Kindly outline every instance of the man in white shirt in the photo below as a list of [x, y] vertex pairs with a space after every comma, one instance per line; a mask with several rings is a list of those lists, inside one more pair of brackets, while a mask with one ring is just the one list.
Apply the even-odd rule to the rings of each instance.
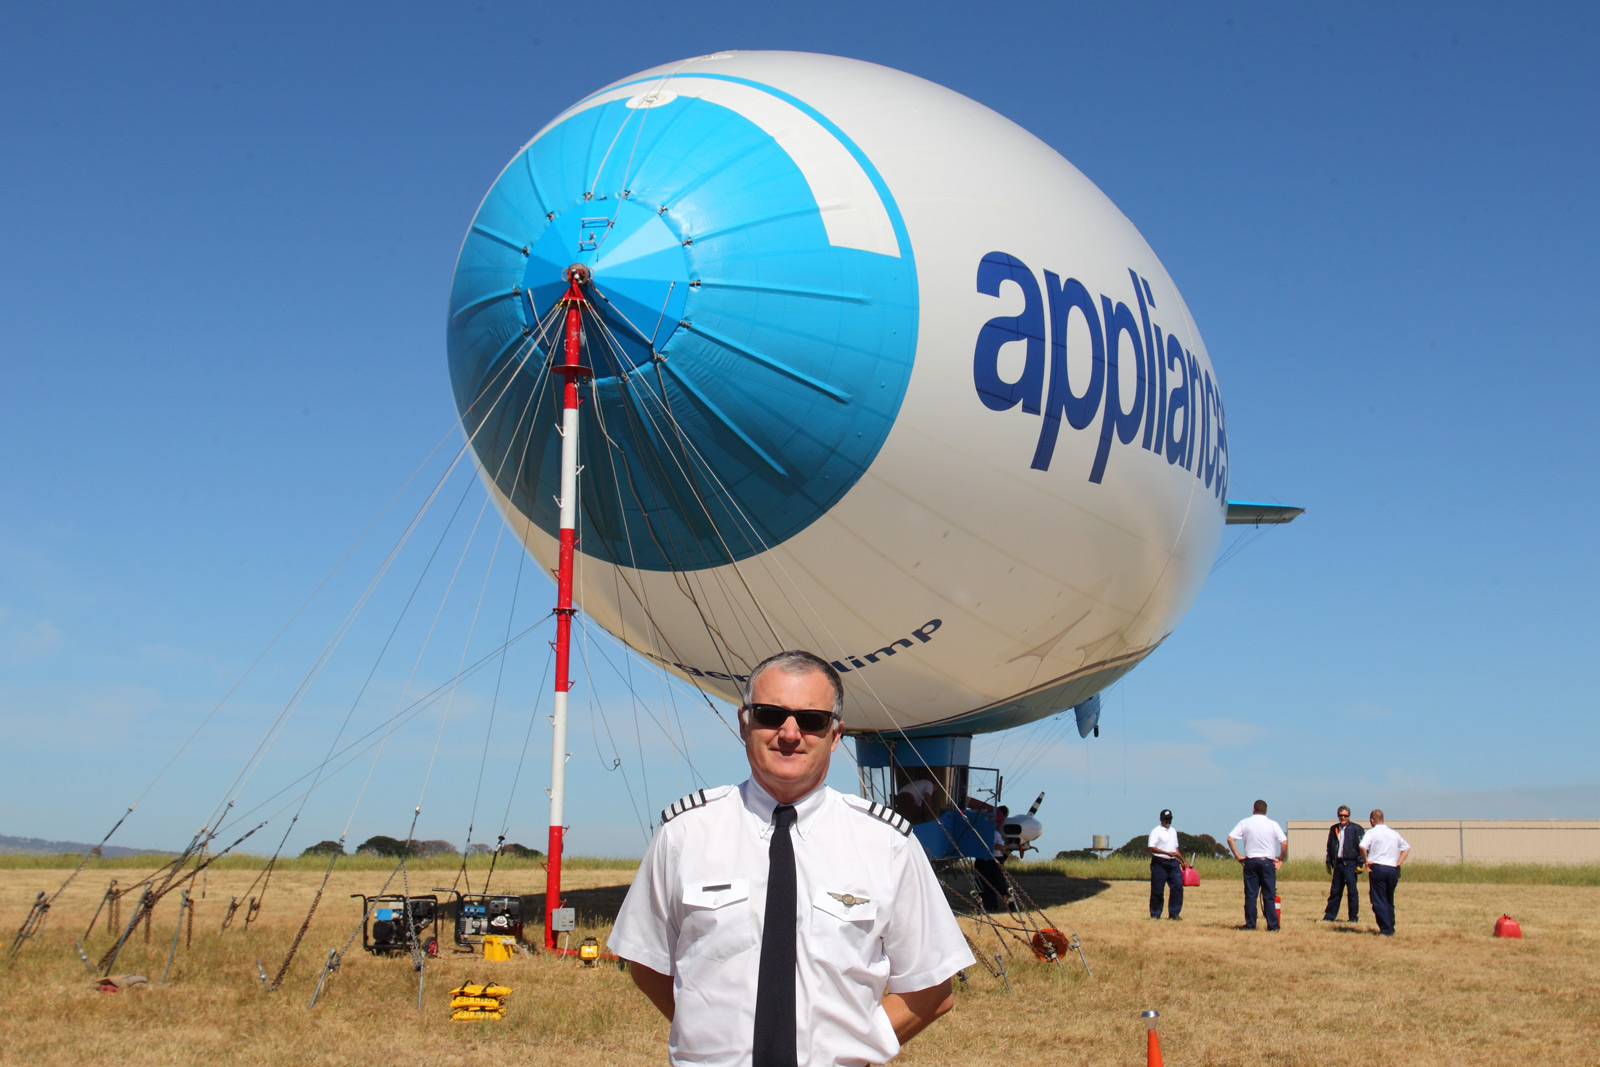
[[1151, 832], [1148, 839], [1148, 850], [1151, 855], [1150, 879], [1151, 883], [1149, 906], [1151, 919], [1160, 919], [1163, 905], [1163, 890], [1169, 888], [1167, 895], [1168, 918], [1172, 920], [1180, 920], [1183, 901], [1183, 884], [1182, 873], [1184, 866], [1177, 833], [1172, 826], [1173, 815], [1170, 809], [1163, 809], [1159, 815], [1159, 824]]
[[1360, 850], [1367, 867], [1370, 903], [1381, 934], [1393, 937], [1395, 924], [1393, 900], [1402, 867], [1410, 851], [1409, 843], [1396, 831], [1385, 824], [1383, 810], [1374, 808], [1369, 817], [1370, 827], [1360, 842]]
[[671, 1023], [668, 1062], [713, 1067], [886, 1064], [909, 1039], [953, 1006], [950, 977], [975, 962], [909, 822], [886, 807], [832, 791], [822, 783], [842, 733], [842, 684], [830, 664], [807, 652], [784, 652], [752, 670], [738, 718], [752, 777], [740, 785], [699, 790], [666, 810], [617, 919], [608, 947], [630, 963], [634, 982]]
[[1256, 929], [1258, 893], [1267, 919], [1267, 930], [1279, 930], [1279, 916], [1275, 905], [1276, 891], [1276, 874], [1287, 854], [1287, 837], [1280, 825], [1267, 817], [1268, 803], [1259, 799], [1254, 802], [1252, 815], [1240, 821], [1229, 834], [1227, 841], [1230, 852], [1242, 864], [1245, 895], [1243, 929]]

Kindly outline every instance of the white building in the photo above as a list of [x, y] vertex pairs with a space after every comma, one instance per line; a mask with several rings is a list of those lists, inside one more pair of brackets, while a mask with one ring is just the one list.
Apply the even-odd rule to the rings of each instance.
[[[1412, 845], [1411, 861], [1498, 864], [1567, 864], [1600, 863], [1600, 820], [1437, 820], [1415, 819], [1387, 821]], [[1320, 820], [1289, 820], [1287, 826], [1291, 859], [1324, 859], [1327, 835], [1333, 819]], [[1365, 812], [1353, 812], [1352, 821], [1366, 828]]]

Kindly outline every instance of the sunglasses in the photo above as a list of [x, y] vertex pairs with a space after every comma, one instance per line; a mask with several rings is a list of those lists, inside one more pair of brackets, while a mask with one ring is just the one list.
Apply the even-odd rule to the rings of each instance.
[[793, 717], [799, 730], [809, 734], [823, 734], [834, 724], [835, 716], [831, 710], [802, 709], [790, 709], [781, 705], [757, 703], [748, 705], [743, 710], [748, 713], [751, 723], [762, 728], [776, 730], [781, 729], [789, 718]]

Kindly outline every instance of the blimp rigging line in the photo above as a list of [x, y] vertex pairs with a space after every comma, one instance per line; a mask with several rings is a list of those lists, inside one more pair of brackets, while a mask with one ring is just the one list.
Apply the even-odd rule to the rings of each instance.
[[[423, 459], [317, 583], [184, 740], [179, 744], [165, 763], [161, 766], [97, 844], [84, 851], [78, 864], [56, 890], [48, 895], [41, 892], [24, 920], [10, 948], [8, 958], [13, 957], [23, 944], [41, 930], [53, 904], [87, 866], [91, 858], [106, 846], [136, 808], [161, 781], [249, 678], [404, 493], [418, 474], [425, 469], [445, 443], [457, 434], [460, 422], [454, 421], [441, 435]], [[457, 459], [465, 455], [469, 446], [463, 443], [458, 450]], [[202, 852], [211, 839], [208, 835], [201, 847]]]
[[[377, 746], [365, 778], [350, 811], [345, 828], [338, 840], [342, 848], [355, 817], [389, 738], [393, 731], [417, 671], [421, 664], [431, 638], [465, 560], [467, 548], [463, 548], [461, 556], [457, 563], [422, 645], [418, 651], [405, 684], [402, 688], [394, 710], [391, 714], [385, 727], [384, 733]], [[414, 839], [416, 824], [421, 815], [422, 807], [432, 775], [433, 770], [454, 703], [454, 697], [465, 667], [465, 657], [471, 642], [471, 634], [475, 630], [478, 614], [481, 610], [483, 595], [487, 590], [489, 574], [492, 574], [493, 564], [492, 560], [486, 573], [484, 587], [480, 594], [469, 629], [467, 639], [463, 646], [461, 656], [454, 678], [449, 687], [445, 712], [441, 717], [440, 725], [424, 777], [417, 803], [413, 811], [411, 826], [407, 833], [405, 840], [410, 841]], [[471, 487], [469, 482], [456, 506], [451, 518], [417, 580], [412, 592], [389, 634], [373, 665], [372, 669], [357, 695], [333, 744], [337, 744], [338, 737], [342, 736], [344, 729], [377, 669], [379, 663], [382, 659], [412, 602], [444, 539]], [[263, 982], [269, 990], [275, 990], [281, 985], [317, 909], [339, 853], [332, 853], [305, 917], [275, 977], [267, 984], [263, 973]], [[529, 353], [536, 351], [539, 342], [555, 321], [556, 317], [554, 313], [540, 323], [540, 329], [535, 337], [531, 331], [525, 328], [523, 337], [532, 337], [532, 341], [523, 343], [521, 349]], [[516, 426], [520, 427], [523, 421], [536, 406], [541, 391], [536, 391], [527, 398], [523, 410], [519, 413]], [[506, 392], [513, 377], [527, 357], [525, 355], [522, 360], [514, 360], [507, 366], [512, 370], [507, 376], [507, 384], [501, 390], [493, 406], [497, 405]], [[409, 899], [410, 892], [404, 852], [402, 852], [397, 869], [406, 895]], [[468, 548], [475, 536], [485, 508], [488, 502], [487, 497], [479, 511], [478, 519], [468, 539]], [[336, 967], [342, 952], [338, 954], [330, 953], [324, 972]], [[467, 448], [476, 436], [476, 430], [468, 439]], [[420, 974], [423, 964], [420, 956], [417, 961]], [[385, 883], [385, 891], [392, 880], [393, 874]], [[558, 627], [563, 619], [558, 613], [557, 617]], [[333, 746], [330, 746], [329, 757], [325, 757], [325, 761], [331, 757]], [[477, 427], [480, 431], [486, 422]], [[496, 478], [502, 470], [496, 470]]]
[[[176, 859], [163, 865], [142, 880], [145, 891], [141, 896], [128, 927], [108, 952], [103, 962], [105, 967], [111, 967], [127, 936], [142, 920], [148, 925], [149, 914], [162, 897], [188, 883], [207, 869], [218, 859], [226, 855], [252, 836], [274, 818], [290, 807], [303, 808], [305, 799], [317, 788], [329, 763], [343, 751], [349, 751], [350, 746], [343, 750], [338, 750], [338, 735], [332, 742], [328, 753], [317, 767], [303, 775], [301, 780], [307, 777], [314, 778], [312, 786], [292, 800], [289, 805], [251, 827], [231, 844], [219, 851], [211, 851], [211, 844], [231, 824], [239, 822], [243, 815], [228, 820], [225, 815], [232, 810], [236, 802], [233, 798], [242, 791], [270, 748], [274, 739], [281, 734], [283, 725], [304, 696], [307, 689], [326, 664], [329, 657], [342, 639], [371, 594], [373, 589], [393, 562], [399, 551], [415, 530], [422, 514], [426, 512], [445, 482], [472, 445], [470, 439], [463, 443], [448, 471], [439, 480], [426, 500], [389, 553], [382, 566], [358, 599], [356, 605], [348, 615], [328, 644], [316, 658], [312, 666], [279, 713], [268, 727], [261, 740], [250, 753], [208, 818], [206, 822]], [[398, 498], [418, 472], [423, 469], [445, 440], [454, 433], [453, 428], [436, 444], [427, 457], [383, 508], [379, 515], [362, 533], [294, 613], [263, 650], [234, 683], [220, 701], [211, 710], [150, 782], [140, 796], [121, 816], [101, 841], [102, 847], [124, 823], [137, 804], [171, 768], [177, 760], [238, 689], [245, 679], [260, 663], [271, 649], [327, 583], [332, 576], [344, 563], [355, 549]], [[81, 871], [93, 853], [91, 849], [86, 851], [82, 861], [77, 869], [72, 872], [55, 893], [48, 897], [41, 893], [40, 898], [19, 930], [12, 947], [12, 956], [25, 940], [35, 935], [42, 926], [51, 904]], [[398, 707], [385, 726], [383, 738], [374, 743], [381, 750], [382, 743], [399, 719], [402, 710], [411, 712], [408, 718], [418, 713], [441, 695], [440, 689], [453, 694], [454, 687], [462, 678], [474, 673], [488, 660], [531, 631], [532, 627], [510, 640], [500, 649], [481, 660], [470, 669], [459, 669], [447, 690], [442, 686], [437, 690], [420, 698], [409, 707]], [[281, 842], [262, 874], [258, 876], [258, 882], [265, 879], [269, 885], [273, 863], [283, 846]], [[182, 877], [178, 877], [192, 859], [197, 865]], [[229, 909], [228, 917], [223, 924], [225, 929], [238, 903]], [[259, 908], [260, 899], [251, 899], [252, 911]], [[349, 719], [348, 713], [340, 730], [341, 734]], [[358, 757], [361, 750], [372, 748], [374, 744], [368, 744], [356, 753]], [[295, 819], [291, 820], [291, 829], [299, 816], [298, 810]], [[437, 555], [437, 544], [432, 555]], [[343, 765], [348, 766], [355, 757]], [[412, 599], [417, 591], [413, 588]], [[257, 804], [256, 811], [263, 805]], [[369, 672], [368, 683], [372, 680]], [[388, 640], [383, 647], [388, 648]], [[289, 960], [285, 960], [285, 970]], [[394, 637], [391, 631], [390, 640]]]
[[[280, 986], [302, 938], [309, 925], [311, 915], [315, 910], [321, 895], [321, 887], [314, 898], [310, 910], [287, 954], [275, 977], [269, 980], [264, 969], [260, 972], [263, 984], [269, 990], [275, 989]], [[322, 974], [317, 983], [317, 989], [312, 998], [313, 1004], [320, 993], [328, 973], [337, 968], [344, 951], [347, 951], [354, 938], [354, 933], [352, 937], [348, 939], [343, 949], [331, 950]], [[439, 745], [442, 741], [445, 727], [449, 720], [449, 704], [447, 703], [446, 713], [441, 722], [440, 729], [435, 741], [434, 750], [429, 762], [429, 770], [425, 776], [422, 788], [425, 796], [428, 781], [431, 777], [433, 764], [437, 757]], [[404, 854], [402, 855], [398, 864], [384, 884], [384, 892], [392, 882], [396, 873], [401, 878], [405, 894], [409, 897], [410, 890]], [[450, 682], [448, 691], [453, 699], [455, 687], [468, 672], [465, 671], [465, 647], [462, 654], [462, 661], [458, 666], [455, 678]], [[389, 722], [384, 726], [384, 734], [378, 743], [378, 747], [380, 754], [384, 743], [393, 729], [397, 721], [399, 708], [397, 707], [395, 715], [391, 715]], [[413, 812], [412, 827], [407, 836], [408, 841], [414, 836], [416, 821], [420, 814], [422, 805], [420, 797], [418, 803]], [[420, 996], [420, 984], [422, 980], [420, 973], [426, 964], [421, 956], [414, 952], [415, 961], [419, 974], [419, 998]], [[528, 404], [524, 407], [523, 412], [519, 417], [518, 423], [520, 427], [522, 419], [526, 417], [527, 413], [535, 407], [534, 398], [530, 397]], [[327, 879], [331, 873], [333, 863], [337, 858], [337, 852], [330, 859], [329, 867], [325, 870], [322, 884], [322, 888], [326, 886]], [[481, 607], [483, 592], [487, 590], [488, 574], [492, 572], [492, 560], [489, 570], [486, 574], [484, 591], [480, 591], [479, 604], [479, 609], [475, 609], [475, 616]], [[472, 821], [475, 815], [469, 817], [469, 827], [468, 831], [469, 843], [472, 830]], [[367, 781], [370, 781], [372, 770], [376, 765], [377, 756], [375, 756], [373, 765], [368, 772]], [[508, 814], [511, 802], [514, 798], [515, 782], [513, 784], [512, 797], [508, 799]], [[409, 679], [402, 691], [402, 704], [403, 702], [403, 695], [410, 687]], [[479, 788], [481, 789], [482, 771], [482, 762], [480, 762]], [[517, 777], [520, 778], [521, 768], [521, 761], [519, 758]], [[559, 622], [563, 616], [559, 613], [553, 613]], [[504, 828], [500, 836], [500, 844], [504, 842]], [[539, 339], [537, 337], [531, 346], [536, 348]], [[455, 580], [453, 575], [449, 586], [453, 587]], [[359, 793], [356, 804], [358, 808], [360, 801], [360, 794]], [[523, 748], [524, 756], [526, 751], [526, 737]], [[364, 782], [361, 793], [364, 794], [366, 786]], [[456, 570], [459, 575], [460, 563], [458, 562]], [[355, 808], [352, 808], [351, 817], [353, 820]], [[552, 314], [549, 321], [553, 321], [556, 315]], [[366, 917], [364, 913], [361, 920], [364, 924]], [[462, 872], [458, 872], [457, 881], [459, 881]], [[448, 587], [445, 596], [447, 600], [449, 593]], [[491, 870], [490, 877], [492, 877], [493, 863], [491, 863]], [[474, 523], [474, 535], [478, 524]], [[436, 613], [434, 626], [438, 623]], [[344, 840], [345, 835], [341, 835], [340, 842]], [[356, 930], [357, 934], [361, 928], [359, 924]], [[482, 510], [480, 510], [479, 516], [481, 521]], [[434, 628], [430, 625], [430, 634]], [[414, 664], [413, 671], [413, 677], [416, 668]], [[469, 632], [468, 645], [471, 640]], [[421, 658], [421, 653], [419, 653], [418, 662]], [[460, 502], [458, 502], [457, 510], [459, 510]], [[503, 670], [503, 657], [501, 661]], [[505, 646], [501, 646], [503, 652]], [[465, 846], [462, 851], [466, 852]], [[570, 618], [570, 614], [565, 617]], [[487, 502], [486, 498], [485, 507]], [[435, 555], [437, 550], [436, 546]]]
[[[527, 635], [534, 628], [530, 627], [514, 638], [508, 638], [501, 647], [478, 661], [469, 668], [464, 663], [460, 664], [454, 677], [433, 691], [409, 705], [404, 704], [403, 694], [401, 704], [385, 723], [369, 732], [366, 738], [370, 739], [372, 734], [382, 730], [381, 736], [367, 744], [356, 747], [362, 738], [341, 750], [338, 746], [343, 731], [349, 720], [348, 712], [340, 729], [340, 736], [336, 736], [322, 762], [302, 776], [301, 781], [308, 777], [313, 779], [312, 785], [296, 797], [290, 799], [290, 803], [249, 829], [246, 833], [231, 845], [210, 855], [206, 854], [211, 841], [216, 839], [229, 824], [239, 821], [246, 813], [241, 813], [232, 819], [221, 819], [213, 818], [202, 831], [196, 834], [196, 838], [178, 859], [164, 866], [143, 881], [143, 885], [147, 892], [143, 893], [130, 923], [116, 943], [108, 953], [105, 965], [109, 967], [113, 962], [128, 934], [142, 921], [148, 925], [149, 917], [157, 902], [171, 890], [176, 889], [189, 882], [197, 875], [201, 874], [217, 859], [227, 854], [289, 808], [297, 808], [296, 818], [291, 820], [290, 829], [298, 820], [299, 810], [303, 809], [305, 801], [324, 779], [351, 765], [362, 752], [376, 747], [381, 751], [382, 746], [398, 723], [411, 718], [439, 698], [453, 695], [456, 685], [465, 678], [470, 676], [483, 666], [492, 658], [498, 658], [503, 670], [504, 660], [501, 654], [516, 641]], [[357, 611], [351, 613], [340, 627], [334, 639], [317, 658], [311, 670], [299, 685], [284, 708], [269, 726], [264, 736], [246, 760], [244, 765], [223, 796], [228, 797], [236, 796], [248, 781], [255, 767], [259, 767], [266, 752], [271, 746], [271, 742], [280, 734], [287, 717], [299, 703], [310, 683], [320, 672], [331, 654], [332, 649], [348, 630], [354, 616], [370, 595], [372, 582], [358, 600]], [[309, 924], [310, 912], [306, 922], [302, 924], [289, 951], [274, 977], [269, 978], [265, 969], [261, 968], [262, 985], [269, 990], [279, 988]], [[20, 947], [21, 943], [36, 932], [48, 910], [48, 903], [34, 911], [33, 921], [25, 922], [13, 947]], [[253, 892], [255, 884], [262, 884], [262, 896], [265, 896], [266, 889], [269, 885], [273, 866], [287, 839], [287, 831], [285, 837], [279, 844], [268, 864], [247, 893]], [[355, 748], [355, 753], [338, 768], [328, 773], [328, 766], [336, 757], [350, 751]], [[341, 954], [341, 950], [335, 950], [330, 953], [328, 964], [324, 968], [324, 979], [330, 969], [336, 968]], [[385, 889], [397, 874], [404, 883], [408, 879], [404, 866], [397, 866], [385, 883]], [[252, 897], [249, 902], [250, 910], [247, 914], [247, 923], [260, 906], [261, 898]], [[230, 905], [222, 929], [226, 929], [239, 905], [237, 899]], [[197, 867], [179, 880], [177, 874], [184, 869], [192, 858], [197, 861]], [[229, 798], [225, 803], [219, 802], [218, 808], [224, 813], [233, 811], [235, 801]], [[311, 911], [315, 910], [317, 903], [321, 897], [321, 890], [325, 887], [329, 871], [325, 871], [322, 883], [312, 905]], [[400, 540], [401, 545], [408, 539], [417, 526], [415, 517]], [[390, 557], [386, 560], [375, 581], [379, 579], [393, 561], [395, 552], [391, 551]], [[515, 796], [515, 780], [512, 791], [507, 802], [507, 821], [509, 821], [509, 812]], [[429, 495], [429, 505], [436, 498], [443, 479]], [[437, 555], [440, 545], [436, 544], [429, 557], [430, 564]], [[461, 505], [464, 501], [464, 497], [458, 501], [453, 514], [458, 514]], [[415, 825], [415, 816], [420, 813], [420, 802], [413, 814], [413, 832]], [[386, 650], [393, 637], [393, 630], [384, 645]], [[416, 587], [407, 601], [408, 604], [415, 598]], [[527, 738], [525, 735], [522, 754], [526, 754]], [[521, 767], [521, 760], [519, 759], [517, 774], [520, 779]], [[119, 820], [117, 825], [112, 828], [113, 833], [120, 827], [122, 820]], [[671, 729], [663, 729], [671, 741]], [[676, 753], [680, 750], [674, 740], [673, 748]], [[347, 835], [348, 825], [345, 834], [341, 836], [341, 843]], [[319, 980], [318, 990], [319, 994], [323, 983]], [[502, 844], [504, 839], [503, 829], [500, 837]], [[418, 514], [427, 509], [426, 503]], [[264, 802], [256, 806], [256, 810], [263, 806]], [[107, 833], [105, 840], [109, 840], [111, 833]], [[531, 402], [524, 411], [534, 406]], [[366, 683], [371, 681], [370, 671]], [[369, 767], [368, 780], [370, 781], [371, 771]], [[285, 791], [281, 789], [274, 797]], [[481, 764], [479, 785], [481, 786]], [[434, 754], [437, 755], [437, 741]], [[85, 863], [89, 857], [86, 852]], [[471, 832], [469, 819], [469, 837]], [[409, 839], [414, 833], [408, 833]], [[519, 555], [519, 560], [526, 557]], [[529, 731], [531, 735], [531, 718]], [[459, 573], [459, 562], [456, 569]], [[511, 623], [508, 617], [508, 628]], [[344, 948], [348, 949], [349, 941]], [[58, 889], [56, 897], [61, 893]], [[124, 813], [124, 820], [128, 813]], [[409, 680], [406, 689], [410, 686]], [[446, 534], [449, 528], [447, 524]], [[363, 692], [366, 686], [364, 682]]]
[[[459, 423], [453, 423], [379, 511], [316, 584], [283, 624], [160, 768], [97, 844], [85, 850], [77, 866], [52, 894], [39, 893], [13, 940], [7, 958], [13, 958], [24, 943], [42, 930], [51, 907], [85, 868], [91, 858], [104, 848], [138, 806], [167, 774], [317, 597], [423, 469], [427, 467], [444, 443], [456, 434]], [[179, 860], [166, 864], [140, 881], [149, 887], [164, 872], [168, 872], [161, 888], [153, 891], [153, 899], [142, 898], [134, 916], [135, 920], [144, 918], [160, 897], [172, 889], [171, 878], [190, 858], [199, 857], [200, 866], [189, 876], [200, 873], [214, 860], [253, 834], [257, 827], [216, 856], [209, 856], [210, 843], [220, 834], [221, 827], [213, 825], [224, 810], [232, 807], [232, 801], [219, 801], [204, 825], [181, 854]], [[263, 752], [275, 729], [271, 729], [223, 795], [236, 794], [248, 777], [246, 772]], [[463, 443], [458, 450], [456, 463], [466, 454], [471, 445]], [[271, 861], [263, 873], [270, 879]]]
[[[351, 716], [370, 683], [379, 663], [388, 649], [400, 624], [420, 588], [422, 580], [431, 566], [443, 541], [465, 501], [466, 493], [464, 492], [458, 501], [449, 521], [429, 557], [406, 603], [377, 656], [372, 667], [357, 696], [329, 747], [329, 751], [315, 772], [312, 786], [300, 798], [300, 807], [303, 811], [304, 804], [321, 779], [323, 770], [332, 759], [336, 749]], [[399, 542], [377, 574], [358, 600], [357, 605], [340, 628], [335, 638], [319, 657], [310, 674], [302, 683], [289, 703], [269, 730], [267, 737], [252, 755], [251, 761], [255, 766], [259, 766], [259, 757], [264, 754], [265, 747], [269, 746], [271, 740], [280, 732], [283, 722], [291, 708], [298, 703], [310, 681], [315, 675], [319, 674], [334, 646], [343, 639], [344, 634], [348, 632], [349, 626], [354, 620], [354, 616], [366, 602], [376, 584], [382, 577], [392, 563], [395, 555], [416, 527], [417, 518], [414, 518], [412, 523], [402, 536]], [[261, 973], [262, 981], [265, 988], [269, 991], [277, 990], [281, 985], [290, 967], [323, 896], [334, 865], [338, 857], [338, 853], [332, 853], [329, 857], [329, 861], [324, 871], [322, 880], [318, 885], [304, 919], [296, 933], [287, 952], [274, 977], [269, 980], [264, 969]], [[367, 786], [370, 782], [372, 773], [398, 718], [404, 704], [404, 699], [414, 677], [417, 665], [421, 662], [422, 652], [419, 652], [412, 669], [412, 677], [408, 679], [406, 685], [401, 691], [400, 701], [385, 726], [383, 734], [377, 743], [372, 765], [370, 766], [365, 780], [350, 813], [350, 819], [353, 820], [356, 811], [359, 807]], [[267, 883], [263, 883], [262, 898], [252, 898], [246, 921], [247, 926], [259, 909], [261, 901], [265, 895]], [[147, 914], [159, 898], [159, 894], [153, 895], [148, 894], [141, 903], [141, 909]], [[448, 693], [452, 700], [465, 665], [464, 660], [458, 667], [455, 680], [449, 686]], [[414, 811], [412, 826], [407, 835], [407, 840], [411, 840], [414, 836], [416, 820], [420, 815], [421, 809], [421, 797]], [[425, 511], [436, 495], [438, 488], [442, 487], [442, 478], [419, 513], [420, 518], [421, 511]], [[120, 942], [102, 963], [108, 968], [114, 959], [113, 953], [120, 948]], [[265, 876], [269, 880], [272, 867], [277, 858], [277, 852], [275, 852], [266, 869]], [[407, 881], [403, 855], [401, 865], [398, 870], [403, 882]], [[339, 840], [341, 847], [347, 836], [349, 827], [348, 821], [344, 832], [340, 834]], [[330, 953], [329, 961], [330, 965], [336, 965], [337, 959], [335, 955]], [[300, 811], [297, 810], [295, 817], [291, 821], [289, 829], [298, 821]], [[163, 893], [177, 887], [164, 884], [162, 888]], [[447, 710], [441, 725], [441, 737], [444, 722], [448, 722], [448, 703]], [[174, 866], [174, 872], [182, 867], [181, 861]], [[235, 785], [242, 789], [242, 783], [236, 778]], [[424, 793], [426, 792], [427, 778], [425, 778], [423, 786]], [[453, 588], [455, 578], [453, 575], [449, 586]], [[284, 841], [286, 843], [289, 830], [286, 830]], [[437, 756], [437, 741], [433, 755]], [[192, 878], [197, 869], [185, 879]], [[436, 626], [438, 617], [436, 612], [434, 623]], [[255, 830], [266, 824], [264, 820]], [[448, 587], [445, 594], [445, 600], [449, 595]], [[280, 852], [284, 842], [280, 842], [279, 848]], [[455, 570], [459, 573], [460, 562]], [[431, 775], [432, 760], [430, 760], [430, 777]], [[429, 633], [431, 638], [432, 627], [430, 627]], [[423, 647], [425, 652], [427, 641]], [[138, 917], [137, 910], [134, 917]], [[230, 808], [233, 802], [229, 801]], [[482, 514], [480, 509], [480, 520]]]
[[[343, 719], [329, 746], [328, 752], [314, 774], [312, 784], [301, 799], [301, 804], [285, 831], [283, 839], [269, 861], [264, 877], [261, 897], [251, 900], [251, 910], [247, 915], [246, 922], [247, 926], [259, 909], [261, 900], [265, 897], [266, 889], [270, 882], [271, 872], [281, 851], [311, 794], [320, 780], [322, 771], [331, 759], [350, 721], [372, 681], [399, 628], [421, 588], [422, 583], [431, 567], [470, 490], [470, 483], [468, 483], [451, 514], [450, 518], [423, 567], [404, 605], [395, 620], [366, 677], [347, 710]], [[447, 470], [403, 534], [366, 588], [334, 638], [324, 650], [313, 669], [313, 673], [307, 677], [285, 710], [285, 714], [304, 692], [306, 688], [327, 662], [333, 650], [343, 638], [395, 559], [400, 550], [409, 539], [417, 524], [442, 487], [451, 472]], [[350, 821], [352, 821], [363, 797], [377, 763], [404, 702], [405, 695], [409, 690], [427, 645], [425, 641], [414, 662], [411, 675], [401, 691], [400, 700], [389, 720], [389, 724], [378, 744], [377, 749], [365, 780], [350, 813]], [[293, 943], [278, 974], [268, 988], [276, 988], [281, 984], [282, 979], [319, 904], [328, 879], [331, 875], [332, 863], [330, 862], [298, 934]], [[438, 611], [442, 612], [444, 600], [448, 600], [450, 588], [454, 586], [455, 576], [453, 575]], [[349, 820], [338, 840], [342, 847], [349, 829]], [[463, 646], [463, 663], [458, 665], [456, 676], [459, 681], [467, 646]], [[456, 688], [453, 683], [448, 693], [452, 704]], [[444, 720], [448, 720], [450, 703], [447, 704]], [[456, 573], [459, 574], [461, 561], [457, 562]], [[481, 523], [482, 510], [480, 507], [479, 518]], [[477, 526], [475, 523], [473, 532], [475, 536]], [[436, 611], [435, 626], [439, 615]], [[489, 571], [492, 571], [492, 557]], [[417, 813], [420, 814], [420, 800]], [[469, 630], [468, 645], [471, 639]], [[476, 612], [473, 619], [475, 627]], [[461, 559], [465, 560], [465, 551]], [[429, 632], [431, 639], [432, 627]], [[432, 765], [430, 760], [430, 775]], [[424, 791], [427, 789], [424, 781]]]

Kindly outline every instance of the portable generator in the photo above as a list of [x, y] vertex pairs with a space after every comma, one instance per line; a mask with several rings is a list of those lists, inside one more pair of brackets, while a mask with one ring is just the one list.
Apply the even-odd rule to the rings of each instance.
[[372, 896], [351, 894], [363, 902], [363, 946], [366, 951], [379, 955], [409, 953], [416, 947], [432, 956], [438, 953], [437, 924], [439, 909], [438, 897], [432, 895], [408, 897], [400, 894], [383, 894]]
[[454, 941], [458, 948], [473, 951], [480, 946], [485, 936], [508, 936], [520, 940], [523, 928], [521, 896], [507, 894], [463, 894], [454, 890], [436, 889], [435, 892], [452, 892], [455, 896], [456, 910], [454, 932]]

